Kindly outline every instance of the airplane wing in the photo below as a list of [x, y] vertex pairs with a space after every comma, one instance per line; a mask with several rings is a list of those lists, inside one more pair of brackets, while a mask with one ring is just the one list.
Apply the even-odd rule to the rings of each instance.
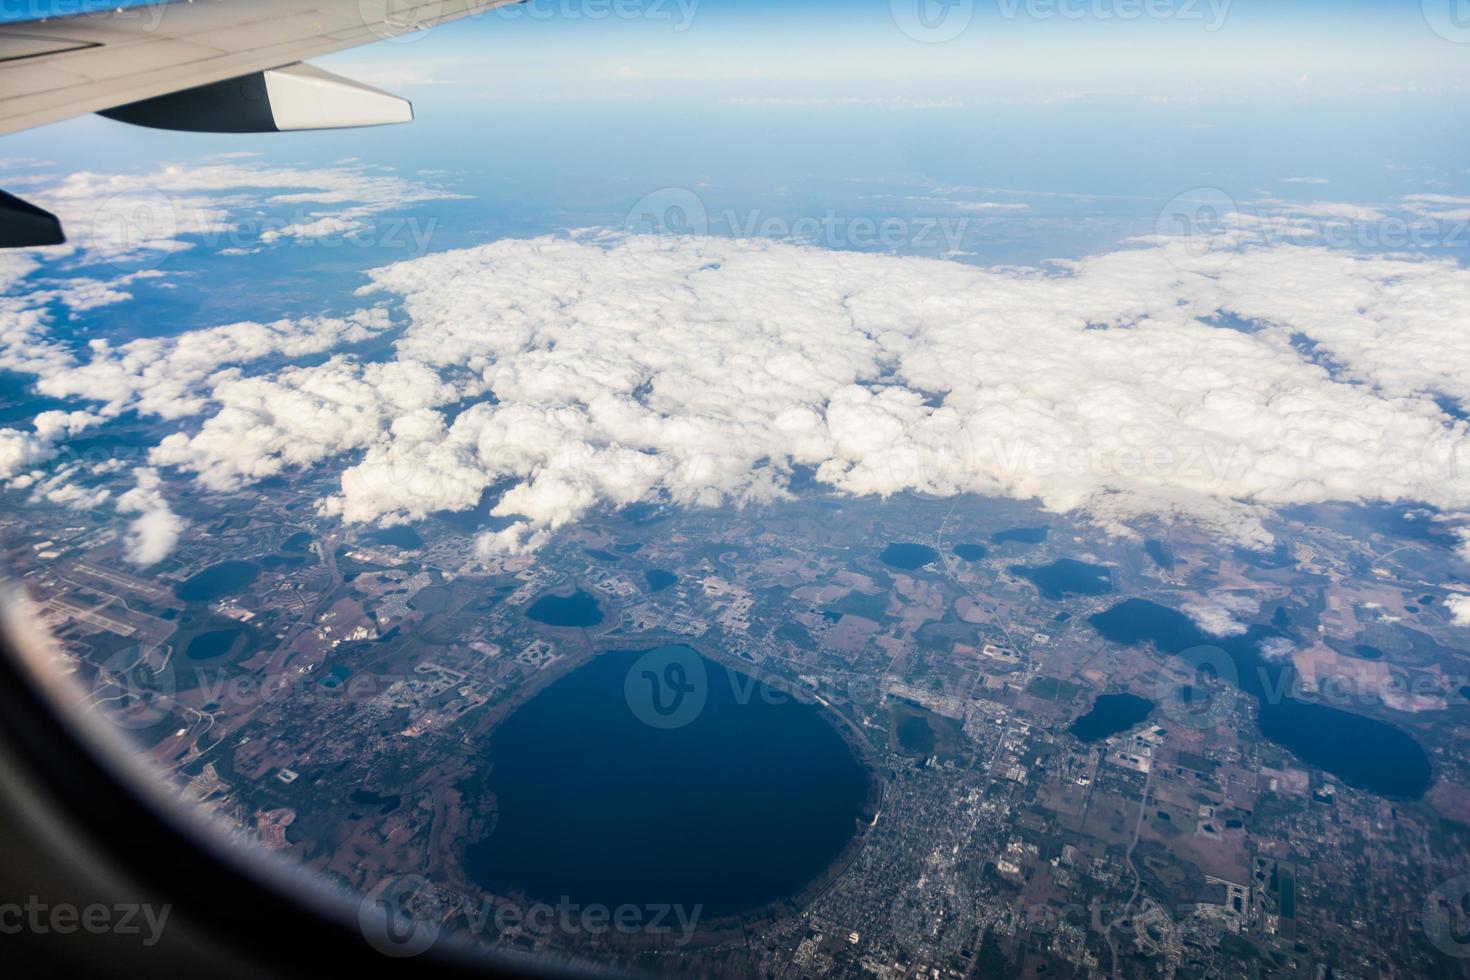
[[[256, 132], [369, 125], [408, 121], [413, 115], [407, 101], [302, 63], [303, 59], [420, 30], [521, 0], [179, 0], [38, 21], [0, 24], [0, 135], [92, 112], [128, 122], [159, 128], [221, 132]], [[38, 231], [33, 206], [25, 214], [12, 213], [9, 195], [0, 195], [0, 247], [61, 242], [59, 226], [51, 236]]]

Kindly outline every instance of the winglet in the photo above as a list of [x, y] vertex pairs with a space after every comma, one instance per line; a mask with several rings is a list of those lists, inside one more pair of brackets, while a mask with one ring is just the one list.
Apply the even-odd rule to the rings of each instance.
[[31, 247], [64, 244], [65, 238], [59, 220], [52, 214], [10, 194], [0, 191], [0, 248]]
[[304, 63], [293, 64], [192, 88], [101, 111], [104, 117], [146, 127], [183, 131], [245, 133], [344, 128], [410, 122], [414, 116], [407, 100]]

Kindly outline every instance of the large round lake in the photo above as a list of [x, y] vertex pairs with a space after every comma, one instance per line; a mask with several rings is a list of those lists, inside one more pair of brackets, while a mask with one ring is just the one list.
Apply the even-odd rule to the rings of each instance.
[[520, 894], [548, 902], [701, 906], [703, 920], [755, 908], [796, 894], [834, 862], [853, 838], [867, 798], [868, 772], [821, 712], [678, 645], [653, 651], [610, 651], [556, 681], [512, 714], [491, 736], [489, 788], [498, 799], [499, 820], [490, 836], [468, 848], [465, 865], [473, 880], [495, 895]]

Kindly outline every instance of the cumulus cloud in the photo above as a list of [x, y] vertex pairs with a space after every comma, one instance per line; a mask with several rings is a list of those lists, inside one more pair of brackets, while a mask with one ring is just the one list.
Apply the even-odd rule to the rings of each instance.
[[1245, 594], [1226, 592], [1215, 592], [1196, 600], [1186, 602], [1181, 609], [1203, 630], [1214, 636], [1228, 636], [1244, 634], [1248, 629], [1248, 624], [1242, 620], [1255, 616], [1259, 611], [1259, 603], [1254, 597]]
[[38, 391], [59, 398], [82, 398], [105, 402], [108, 415], [130, 408], [164, 418], [179, 418], [203, 412], [208, 390], [204, 382], [222, 368], [270, 357], [296, 358], [368, 339], [391, 325], [385, 310], [367, 309], [342, 318], [313, 317], [269, 323], [243, 322], [171, 336], [136, 339], [116, 348], [103, 338], [91, 342], [89, 361], [49, 373], [37, 380]]
[[[78, 367], [76, 353], [51, 335], [58, 314], [76, 313], [130, 300], [137, 284], [165, 279], [167, 271], [149, 267], [202, 243], [216, 247], [215, 254], [244, 254], [261, 247], [359, 235], [386, 213], [418, 203], [461, 196], [422, 181], [408, 179], [349, 160], [326, 168], [278, 167], [240, 155], [225, 154], [191, 165], [171, 165], [130, 174], [74, 173], [58, 180], [37, 175], [26, 195], [57, 213], [68, 231], [68, 244], [34, 251], [0, 253], [0, 369], [52, 378]], [[99, 368], [55, 383], [69, 395], [69, 382], [98, 380]], [[115, 263], [118, 275], [76, 275], [77, 268], [92, 268]], [[132, 347], [134, 356], [151, 357], [162, 341], [142, 341]], [[416, 227], [408, 235], [422, 247], [425, 230]], [[58, 264], [66, 268], [65, 278], [47, 277]], [[197, 404], [189, 403], [183, 414], [197, 412]], [[160, 388], [159, 407], [168, 393]]]
[[1451, 614], [1452, 622], [1458, 626], [1470, 627], [1470, 595], [1457, 595], [1449, 595], [1445, 601], [1446, 606]]
[[134, 470], [135, 486], [117, 498], [118, 512], [137, 515], [130, 523], [124, 539], [125, 555], [128, 561], [141, 567], [151, 566], [164, 559], [174, 548], [187, 522], [172, 511], [161, 490], [162, 481], [157, 469], [143, 467]]
[[[1452, 515], [1470, 510], [1470, 431], [1442, 411], [1440, 400], [1470, 397], [1470, 273], [1451, 262], [1360, 256], [1334, 249], [1232, 242], [1222, 261], [1200, 265], [1194, 242], [1165, 238], [1045, 269], [987, 268], [927, 259], [836, 251], [768, 241], [589, 234], [491, 243], [376, 269], [364, 301], [399, 306], [405, 326], [387, 362], [336, 356], [319, 365], [279, 367], [262, 359], [324, 349], [387, 329], [386, 314], [374, 308], [337, 320], [235, 325], [173, 339], [94, 347], [88, 363], [48, 375], [48, 392], [173, 416], [203, 414], [154, 448], [149, 462], [190, 472], [208, 489], [227, 491], [285, 470], [345, 459], [339, 490], [320, 505], [349, 522], [397, 522], [474, 506], [489, 486], [505, 488], [494, 511], [509, 525], [483, 540], [487, 550], [527, 550], [591, 509], [656, 499], [692, 506], [765, 503], [786, 497], [794, 468], [809, 468], [829, 489], [848, 494], [971, 493], [1033, 499], [1050, 510], [1080, 512], [1113, 533], [1132, 534], [1142, 522], [1194, 520], [1246, 546], [1270, 543], [1266, 522], [1278, 506], [1333, 500], [1424, 501]], [[1238, 632], [1245, 609], [1217, 595], [1191, 615], [1217, 632]], [[1250, 330], [1222, 328], [1225, 315], [1248, 322]]]
[[49, 441], [36, 434], [7, 427], [0, 429], [0, 479], [10, 479], [50, 457], [54, 448]]
[[418, 203], [462, 196], [420, 181], [405, 178], [355, 161], [328, 167], [277, 166], [247, 157], [225, 156], [194, 164], [169, 164], [153, 170], [130, 173], [77, 172], [27, 195], [61, 217], [74, 249], [91, 261], [105, 260], [132, 263], [194, 247], [194, 238], [228, 239], [235, 244], [339, 236], [363, 231], [375, 216]]
[[1259, 652], [1264, 660], [1274, 663], [1282, 663], [1289, 662], [1296, 649], [1295, 644], [1290, 640], [1283, 637], [1273, 636], [1264, 638], [1258, 645]]
[[9, 486], [19, 489], [29, 488], [45, 475], [32, 469], [56, 456], [56, 443], [100, 423], [101, 417], [89, 411], [83, 410], [70, 411], [48, 410], [37, 415], [32, 422], [34, 432], [27, 432], [13, 428], [0, 428], [0, 481], [8, 481]]
[[221, 407], [192, 435], [181, 432], [166, 437], [150, 454], [150, 462], [194, 470], [203, 486], [222, 492], [276, 474], [289, 467], [307, 467], [346, 451], [368, 447], [399, 416], [454, 400], [456, 389], [427, 367], [412, 361], [361, 364], [340, 355], [316, 367], [286, 369], [274, 377], [245, 377], [237, 375], [216, 382], [211, 395]]
[[100, 506], [111, 497], [111, 491], [104, 487], [87, 486], [73, 480], [75, 476], [79, 475], [81, 468], [73, 463], [62, 467], [51, 473], [40, 476], [31, 486], [30, 498], [32, 502], [44, 502], [74, 510], [86, 510]]
[[[1285, 246], [1244, 253], [1224, 271], [1193, 272], [1178, 243], [1108, 253], [1042, 273], [747, 241], [620, 238], [512, 241], [397, 264], [374, 273], [374, 289], [400, 297], [411, 324], [398, 343], [399, 356], [442, 370], [470, 368], [495, 397], [449, 420], [431, 411], [389, 429], [345, 475], [333, 509], [350, 520], [407, 519], [438, 509], [470, 506], [490, 483], [512, 481], [496, 512], [518, 520], [490, 544], [519, 548], [595, 506], [659, 497], [694, 506], [779, 499], [793, 465], [809, 466], [834, 489], [860, 494], [972, 492], [1034, 498], [1055, 511], [1081, 510], [1124, 534], [1139, 518], [1201, 520], [1248, 544], [1269, 541], [1261, 519], [1275, 506], [1331, 499], [1421, 499], [1450, 510], [1470, 505], [1470, 474], [1426, 463], [1426, 446], [1455, 454], [1467, 444], [1464, 426], [1448, 423], [1429, 394], [1460, 383], [1454, 364], [1470, 364], [1470, 346], [1453, 325], [1454, 311], [1470, 309], [1470, 276], [1448, 263], [1377, 259]], [[1338, 378], [1292, 345], [1298, 332], [1329, 346], [1354, 377]], [[1438, 350], [1437, 359], [1410, 358], [1361, 336], [1367, 332]], [[1227, 309], [1269, 325], [1255, 334], [1222, 329], [1209, 321]], [[1347, 312], [1359, 330], [1341, 330], [1336, 314]]]
[[1325, 201], [1299, 202], [1268, 198], [1253, 203], [1289, 213], [1304, 215], [1312, 218], [1358, 222], [1371, 222], [1383, 220], [1387, 215], [1383, 210], [1354, 203]]

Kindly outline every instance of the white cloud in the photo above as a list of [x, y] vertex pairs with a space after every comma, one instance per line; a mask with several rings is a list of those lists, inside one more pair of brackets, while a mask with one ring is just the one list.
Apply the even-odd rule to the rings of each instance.
[[1275, 208], [1285, 212], [1304, 215], [1314, 218], [1358, 222], [1372, 222], [1381, 221], [1387, 217], [1383, 210], [1354, 203], [1325, 201], [1299, 202], [1268, 198], [1253, 203]]
[[1200, 629], [1214, 636], [1231, 636], [1245, 633], [1249, 625], [1242, 621], [1258, 614], [1260, 606], [1257, 600], [1251, 596], [1237, 593], [1215, 592], [1196, 600], [1184, 603], [1182, 609]]
[[35, 434], [7, 427], [0, 429], [0, 479], [9, 479], [52, 456], [53, 448], [49, 441]]
[[365, 230], [376, 216], [417, 203], [455, 198], [461, 195], [356, 162], [317, 168], [275, 166], [247, 157], [217, 157], [196, 165], [169, 164], [152, 171], [124, 174], [78, 172], [27, 195], [62, 219], [72, 246], [87, 261], [113, 261], [130, 265], [192, 248], [195, 236], [235, 245], [352, 234]]
[[1258, 646], [1262, 658], [1268, 662], [1277, 663], [1284, 663], [1290, 661], [1296, 649], [1295, 645], [1291, 640], [1277, 636], [1271, 636], [1263, 639]]
[[[525, 549], [594, 508], [657, 498], [685, 505], [758, 504], [783, 498], [793, 466], [811, 467], [826, 486], [846, 494], [971, 493], [1033, 499], [1053, 511], [1080, 511], [1111, 532], [1131, 535], [1141, 522], [1194, 520], [1248, 546], [1270, 543], [1265, 521], [1278, 506], [1329, 500], [1422, 500], [1453, 515], [1470, 509], [1470, 431], [1442, 413], [1435, 396], [1470, 397], [1470, 273], [1451, 262], [1361, 257], [1338, 249], [1249, 245], [1227, 235], [1222, 261], [1200, 265], [1196, 242], [1165, 239], [1039, 270], [996, 268], [753, 240], [592, 235], [505, 241], [399, 263], [373, 272], [366, 300], [400, 305], [406, 325], [392, 361], [364, 363], [341, 355], [313, 367], [262, 365], [262, 358], [326, 351], [386, 329], [390, 319], [380, 307], [342, 318], [231, 326], [93, 350], [89, 363], [47, 373], [44, 391], [174, 417], [206, 415], [160, 442], [149, 461], [195, 473], [205, 487], [223, 492], [289, 469], [343, 459], [340, 489], [321, 506], [348, 521], [400, 521], [474, 505], [489, 485], [508, 486], [495, 511], [512, 525], [484, 542], [490, 549]], [[1197, 615], [1239, 630], [1226, 598]], [[1255, 322], [1249, 333], [1216, 325], [1222, 312]], [[36, 448], [21, 435], [11, 437], [18, 459]]]
[[174, 548], [187, 522], [172, 511], [161, 490], [162, 481], [157, 470], [145, 467], [134, 469], [136, 485], [118, 498], [117, 507], [119, 513], [138, 514], [130, 523], [124, 539], [125, 553], [128, 561], [142, 567], [150, 566], [164, 559]]
[[1445, 604], [1450, 612], [1453, 623], [1458, 626], [1470, 627], [1470, 595], [1455, 594], [1446, 597]]
[[[0, 369], [39, 375], [71, 395], [71, 383], [96, 381], [106, 371], [96, 362], [73, 375], [79, 364], [72, 349], [50, 336], [57, 312], [76, 313], [130, 300], [134, 285], [151, 280], [158, 289], [167, 272], [153, 267], [202, 241], [220, 255], [244, 255], [265, 246], [363, 235], [385, 213], [418, 203], [461, 196], [419, 180], [406, 179], [350, 160], [325, 168], [275, 167], [239, 154], [221, 154], [194, 166], [168, 165], [152, 171], [127, 174], [75, 173], [61, 179], [38, 177], [27, 196], [58, 214], [67, 230], [69, 244], [34, 251], [0, 253]], [[384, 226], [422, 248], [432, 227], [409, 224]], [[100, 278], [75, 274], [76, 268], [115, 263], [120, 273]], [[140, 357], [162, 341], [144, 341], [128, 346]], [[159, 388], [155, 405], [166, 403], [170, 390]], [[58, 268], [67, 270], [65, 278], [47, 278]], [[305, 320], [295, 327], [311, 333], [313, 324]], [[191, 403], [172, 414], [198, 411]]]
[[59, 398], [81, 398], [104, 402], [111, 415], [129, 407], [165, 418], [177, 418], [202, 413], [209, 393], [205, 382], [221, 368], [271, 357], [297, 358], [368, 339], [391, 325], [385, 310], [366, 309], [342, 318], [314, 317], [269, 323], [243, 322], [170, 336], [137, 339], [115, 348], [104, 339], [92, 341], [89, 362], [48, 373], [36, 382], [39, 392]]
[[[1470, 346], [1455, 327], [1455, 311], [1470, 310], [1470, 276], [1447, 263], [1376, 260], [1285, 246], [1246, 253], [1222, 273], [1191, 273], [1179, 243], [1100, 255], [1047, 274], [757, 242], [615, 238], [513, 241], [401, 263], [374, 273], [375, 289], [399, 294], [412, 324], [398, 343], [400, 355], [443, 370], [465, 367], [480, 373], [499, 404], [475, 406], [451, 421], [423, 412], [370, 444], [362, 463], [348, 470], [331, 508], [350, 520], [401, 519], [472, 504], [493, 481], [513, 481], [496, 512], [520, 520], [497, 544], [518, 543], [601, 505], [661, 496], [693, 506], [780, 498], [792, 464], [815, 466], [819, 480], [850, 493], [969, 492], [1036, 498], [1053, 510], [1084, 510], [1109, 529], [1124, 532], [1141, 518], [1199, 519], [1248, 544], [1269, 541], [1260, 519], [1274, 506], [1329, 499], [1423, 499], [1450, 510], [1470, 506], [1470, 473], [1437, 470], [1425, 447], [1464, 448], [1465, 427], [1448, 425], [1425, 391], [1453, 384]], [[1289, 341], [1296, 331], [1314, 335], [1370, 384], [1343, 383], [1301, 356]], [[1224, 308], [1279, 324], [1255, 336], [1219, 329], [1203, 321]], [[1438, 355], [1417, 360], [1362, 338], [1369, 329]], [[1357, 332], [1339, 329], [1342, 312], [1351, 313]]]
[[278, 473], [288, 467], [307, 467], [346, 451], [365, 448], [383, 435], [393, 418], [454, 400], [457, 391], [426, 366], [408, 360], [361, 365], [346, 357], [336, 357], [317, 367], [287, 369], [272, 377], [244, 377], [237, 374], [215, 382], [212, 397], [221, 406], [192, 436], [181, 432], [166, 437], [150, 454], [150, 462], [194, 470], [203, 486], [223, 492]]

